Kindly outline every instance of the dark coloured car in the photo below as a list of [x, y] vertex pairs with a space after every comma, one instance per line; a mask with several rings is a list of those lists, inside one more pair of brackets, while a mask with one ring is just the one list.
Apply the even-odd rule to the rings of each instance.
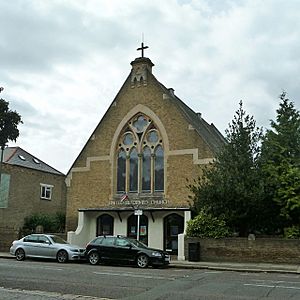
[[170, 257], [168, 253], [164, 251], [147, 247], [146, 245], [134, 239], [129, 238], [121, 236], [99, 236], [87, 244], [85, 253], [91, 265], [95, 265], [101, 262], [106, 263], [104, 262], [116, 263], [135, 264], [141, 268], [145, 268], [150, 265], [154, 267], [167, 266], [170, 261]]

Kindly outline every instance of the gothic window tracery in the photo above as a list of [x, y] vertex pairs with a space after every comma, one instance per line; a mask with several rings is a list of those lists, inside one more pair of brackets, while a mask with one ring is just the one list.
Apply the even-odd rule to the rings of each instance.
[[152, 120], [147, 116], [140, 113], [128, 121], [120, 135], [117, 151], [117, 193], [145, 193], [164, 192], [164, 158], [163, 141], [160, 132]]

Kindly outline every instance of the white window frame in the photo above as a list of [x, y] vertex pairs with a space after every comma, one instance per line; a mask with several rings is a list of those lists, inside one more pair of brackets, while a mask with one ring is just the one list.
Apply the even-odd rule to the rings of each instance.
[[[50, 200], [52, 199], [52, 191], [54, 186], [52, 185], [40, 183], [40, 197], [41, 199]], [[48, 195], [49, 192], [49, 197]]]

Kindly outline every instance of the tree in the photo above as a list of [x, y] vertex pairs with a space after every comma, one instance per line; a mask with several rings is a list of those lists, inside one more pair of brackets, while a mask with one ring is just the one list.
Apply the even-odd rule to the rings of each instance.
[[[3, 154], [5, 147], [9, 140], [10, 141], [16, 141], [19, 135], [18, 124], [22, 123], [21, 116], [15, 111], [10, 110], [9, 107], [9, 102], [8, 102], [1, 98], [0, 101], [0, 143], [1, 151], [0, 172], [0, 187], [1, 185], [1, 176], [2, 170]], [[0, 93], [3, 89], [4, 88], [0, 88]]]
[[215, 161], [208, 167], [204, 169], [203, 175], [199, 177], [197, 181], [189, 185], [192, 194], [193, 206], [197, 213], [204, 209], [216, 217], [224, 216], [226, 223], [232, 230], [237, 231], [243, 236], [256, 229], [261, 224], [260, 211], [263, 209], [261, 200], [263, 191], [260, 179], [260, 174], [258, 166], [258, 159], [260, 151], [260, 144], [262, 137], [262, 130], [256, 126], [256, 123], [253, 117], [246, 114], [241, 101], [235, 115], [226, 132], [226, 140], [227, 142], [217, 155]]
[[9, 102], [5, 101], [4, 99], [0, 99], [0, 146], [3, 150], [8, 142], [9, 141], [16, 141], [19, 135], [19, 132], [18, 127], [19, 123], [22, 123], [21, 116], [15, 111], [10, 110], [9, 107]]
[[295, 108], [293, 103], [287, 97], [284, 91], [280, 96], [281, 101], [277, 110], [276, 121], [271, 120], [271, 128], [266, 133], [262, 146], [262, 150], [261, 163], [264, 177], [265, 201], [272, 202], [281, 218], [279, 224], [281, 228], [294, 225], [300, 225], [300, 113]]

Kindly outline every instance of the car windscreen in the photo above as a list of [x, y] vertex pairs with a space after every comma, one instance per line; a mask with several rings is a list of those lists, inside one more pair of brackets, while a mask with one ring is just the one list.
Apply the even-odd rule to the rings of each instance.
[[67, 242], [58, 236], [51, 236], [51, 240], [52, 239], [54, 243], [63, 244], [68, 244], [68, 242]]

